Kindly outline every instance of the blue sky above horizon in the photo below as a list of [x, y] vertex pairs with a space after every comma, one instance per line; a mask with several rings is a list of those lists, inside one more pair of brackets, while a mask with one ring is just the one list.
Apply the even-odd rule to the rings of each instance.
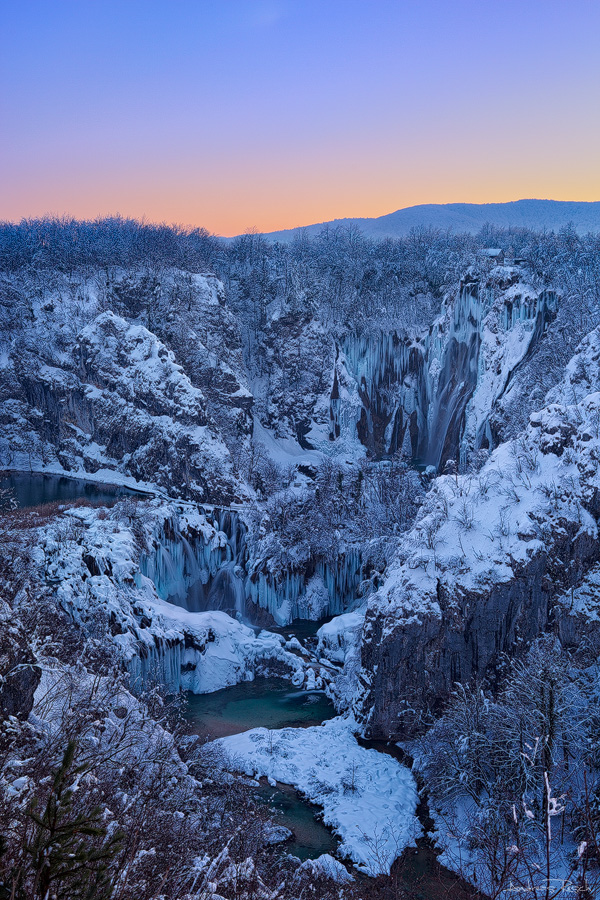
[[428, 0], [149, 0], [2, 0], [0, 39], [0, 219], [54, 213], [90, 217], [117, 212], [155, 220], [200, 225], [226, 235], [254, 226], [266, 231], [347, 216], [377, 216], [416, 203], [497, 202], [527, 197], [579, 200], [600, 200], [600, 4], [594, 0], [506, 0], [499, 2]]

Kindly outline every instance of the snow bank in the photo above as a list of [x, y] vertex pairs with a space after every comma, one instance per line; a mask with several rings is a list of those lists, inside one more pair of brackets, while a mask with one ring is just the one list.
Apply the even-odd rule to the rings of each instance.
[[410, 771], [389, 756], [358, 745], [349, 720], [337, 718], [315, 727], [274, 730], [259, 728], [215, 741], [227, 754], [230, 766], [254, 777], [260, 776], [293, 785], [312, 802], [323, 808], [323, 819], [341, 838], [340, 852], [350, 858], [369, 875], [388, 873], [392, 864], [406, 846], [412, 845], [421, 830], [415, 815], [418, 799], [416, 784]]
[[332, 662], [345, 663], [348, 656], [355, 653], [360, 639], [360, 633], [364, 623], [365, 615], [365, 609], [345, 614], [336, 617], [317, 630], [318, 644], [317, 653]]
[[[301, 659], [284, 648], [285, 639], [280, 635], [265, 631], [258, 633], [224, 613], [216, 611], [192, 613], [158, 599], [150, 604], [154, 611], [152, 641], [140, 643], [129, 659], [129, 669], [135, 680], [157, 678], [173, 690], [188, 690], [198, 694], [214, 692], [241, 682], [253, 680], [257, 672], [266, 675], [272, 670], [280, 674], [284, 671], [296, 684], [303, 685], [305, 678], [305, 668]], [[163, 638], [157, 647], [154, 636], [159, 628]]]

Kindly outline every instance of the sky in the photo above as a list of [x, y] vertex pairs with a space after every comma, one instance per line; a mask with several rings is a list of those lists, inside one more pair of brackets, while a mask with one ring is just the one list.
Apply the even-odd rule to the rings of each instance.
[[578, 200], [600, 200], [600, 2], [595, 0], [237, 0], [0, 0], [0, 220], [53, 214], [90, 218], [111, 213], [203, 227], [228, 236], [253, 228], [264, 232], [342, 217], [376, 216], [419, 203], [500, 202], [526, 197]]

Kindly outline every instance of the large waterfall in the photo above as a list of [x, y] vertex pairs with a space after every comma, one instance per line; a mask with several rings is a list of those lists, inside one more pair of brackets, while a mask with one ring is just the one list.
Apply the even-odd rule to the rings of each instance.
[[[357, 436], [373, 457], [380, 458], [402, 451], [415, 462], [441, 469], [447, 460], [464, 458], [467, 451], [491, 446], [492, 440], [488, 420], [492, 404], [485, 409], [485, 419], [478, 423], [471, 446], [465, 446], [465, 429], [471, 400], [485, 374], [481, 350], [485, 335], [485, 320], [494, 303], [498, 305], [498, 323], [509, 345], [511, 330], [520, 326], [525, 339], [518, 343], [520, 355], [513, 360], [504, 381], [489, 398], [493, 403], [506, 388], [508, 380], [535, 346], [556, 309], [557, 299], [555, 293], [546, 291], [536, 294], [518, 284], [503, 293], [500, 288], [467, 278], [461, 285], [458, 294], [424, 336], [418, 339], [393, 332], [346, 336], [339, 344], [330, 402], [330, 440]], [[346, 385], [344, 398], [340, 387]]]
[[[470, 278], [463, 282], [457, 295], [422, 338], [401, 336], [395, 332], [348, 336], [339, 343], [330, 402], [330, 438], [361, 441], [376, 459], [402, 450], [414, 461], [440, 470], [449, 459], [464, 460], [469, 450], [493, 446], [489, 418], [493, 403], [503, 393], [513, 373], [538, 341], [556, 307], [556, 296], [550, 292], [533, 293], [514, 281], [503, 291]], [[236, 510], [208, 509], [193, 524], [175, 517], [165, 522], [150, 551], [141, 559], [140, 570], [154, 582], [159, 596], [192, 612], [220, 610], [240, 619], [250, 611], [266, 610], [277, 624], [285, 625], [298, 618], [315, 620], [349, 611], [355, 599], [363, 576], [360, 551], [351, 548], [333, 560], [318, 558], [288, 569], [278, 570], [271, 559], [249, 559], [246, 526]], [[497, 355], [491, 364], [492, 345]]]
[[347, 406], [347, 413], [340, 401], [332, 401], [331, 419], [337, 426], [337, 437], [342, 431], [355, 430], [360, 440], [374, 456], [379, 457], [394, 454], [407, 440], [411, 456], [418, 457], [421, 450], [420, 438], [426, 430], [427, 397], [425, 393], [427, 382], [423, 372], [426, 356], [426, 346], [418, 341], [400, 337], [394, 332], [377, 335], [349, 335], [343, 341], [340, 354], [342, 362], [355, 380], [358, 391], [359, 403], [355, 409]]
[[489, 293], [475, 282], [463, 285], [454, 307], [449, 330], [445, 335], [440, 334], [440, 325], [436, 326], [439, 332], [429, 344], [431, 359], [427, 370], [429, 378], [428, 389], [429, 405], [427, 419], [427, 435], [426, 450], [423, 456], [424, 463], [439, 469], [447, 459], [458, 456], [466, 406], [477, 385], [482, 316], [490, 300]]

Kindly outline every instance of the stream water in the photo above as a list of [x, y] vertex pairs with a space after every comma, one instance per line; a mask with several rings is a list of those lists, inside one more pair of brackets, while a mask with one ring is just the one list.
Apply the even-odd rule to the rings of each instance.
[[[318, 724], [336, 714], [333, 705], [322, 692], [297, 691], [285, 680], [272, 678], [260, 678], [213, 693], [201, 695], [188, 694], [185, 715], [195, 732], [206, 740], [235, 734], [259, 726], [275, 729], [286, 727], [305, 727]], [[293, 837], [282, 846], [282, 850], [304, 860], [328, 853], [334, 855], [340, 843], [319, 818], [317, 809], [302, 798], [293, 786], [279, 783], [273, 787], [262, 778], [255, 790], [255, 798], [267, 805], [274, 821], [292, 831]], [[439, 864], [435, 850], [429, 836], [417, 840], [417, 848], [410, 848], [394, 863], [391, 880], [381, 875], [379, 881], [384, 891], [392, 881], [402, 888], [404, 895], [411, 900], [436, 900], [449, 896], [457, 900], [483, 900], [470, 886]], [[397, 745], [384, 741], [360, 740], [362, 745], [390, 755], [401, 764], [410, 766], [412, 762]], [[424, 793], [416, 813], [427, 831], [433, 827]], [[311, 627], [318, 623], [309, 623], [306, 629], [310, 638]], [[288, 626], [281, 631], [294, 632], [293, 626]]]
[[250, 682], [243, 682], [235, 686], [207, 694], [188, 694], [185, 715], [195, 732], [205, 739], [214, 739], [239, 733], [260, 726], [272, 729], [317, 725], [334, 716], [335, 712], [333, 705], [323, 692], [295, 690], [290, 682], [275, 678], [258, 678]]
[[56, 475], [14, 472], [0, 473], [0, 488], [6, 490], [16, 501], [18, 508], [29, 508], [55, 502], [72, 502], [80, 499], [84, 499], [94, 505], [112, 506], [120, 499], [127, 496], [138, 497], [145, 495], [123, 486], [104, 484], [86, 480]]
[[285, 852], [293, 855], [302, 860], [315, 859], [326, 853], [334, 855], [339, 845], [339, 841], [317, 816], [317, 809], [302, 799], [293, 786], [277, 783], [276, 787], [269, 786], [263, 778], [256, 792], [256, 798], [268, 805], [274, 821], [292, 831], [293, 837], [285, 843]]
[[[188, 694], [185, 715], [195, 733], [206, 739], [224, 737], [261, 726], [274, 729], [317, 725], [336, 714], [333, 705], [323, 692], [295, 690], [289, 682], [274, 678], [259, 678], [217, 692], [202, 695]], [[272, 787], [263, 780], [256, 790], [257, 798], [269, 806], [275, 821], [293, 831], [293, 838], [285, 844], [285, 851], [301, 859], [315, 858], [324, 853], [334, 853], [339, 842], [317, 817], [315, 808], [301, 798], [293, 787], [282, 784]]]

